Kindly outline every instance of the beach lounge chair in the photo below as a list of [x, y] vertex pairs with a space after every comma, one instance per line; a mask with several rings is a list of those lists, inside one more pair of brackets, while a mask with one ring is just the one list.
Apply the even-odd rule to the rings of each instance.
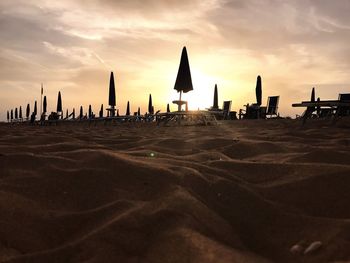
[[279, 96], [269, 96], [268, 99], [266, 110], [266, 111], [265, 115], [270, 117], [274, 116], [278, 116], [278, 110], [279, 100]]
[[223, 104], [223, 119], [226, 120], [230, 118], [230, 114], [231, 110], [232, 101], [224, 101]]
[[[350, 106], [338, 106], [336, 110], [336, 116], [350, 116]], [[339, 94], [338, 100], [340, 101], [338, 102], [350, 103], [350, 93], [345, 93], [343, 94]]]

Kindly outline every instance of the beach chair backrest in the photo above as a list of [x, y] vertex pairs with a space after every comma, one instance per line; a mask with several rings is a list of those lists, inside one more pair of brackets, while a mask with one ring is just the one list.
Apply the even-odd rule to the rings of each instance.
[[223, 110], [224, 118], [226, 119], [228, 116], [231, 110], [232, 101], [224, 101], [223, 104]]
[[339, 94], [339, 99], [337, 100], [342, 101], [348, 102], [349, 100], [350, 102], [350, 93], [342, 93], [344, 94]]
[[278, 109], [279, 100], [279, 96], [269, 96], [268, 99], [267, 105], [267, 109], [266, 114], [269, 115], [277, 115]]

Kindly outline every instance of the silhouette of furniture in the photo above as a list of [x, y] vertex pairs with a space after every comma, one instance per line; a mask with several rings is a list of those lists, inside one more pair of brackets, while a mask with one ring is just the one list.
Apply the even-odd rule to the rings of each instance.
[[261, 106], [255, 103], [250, 105], [249, 104], [245, 105], [244, 105], [246, 109], [240, 109], [239, 114], [239, 119], [265, 119], [268, 117], [272, 118], [273, 117], [277, 117], [278, 115], [279, 96], [268, 96], [267, 106]]
[[336, 120], [337, 117], [350, 116], [350, 93], [345, 93], [343, 94], [339, 94], [338, 100], [326, 100], [322, 101], [318, 99], [317, 101], [303, 101], [300, 103], [296, 103], [292, 104], [292, 107], [305, 107], [306, 109], [301, 117], [302, 117], [304, 124], [306, 120], [312, 117], [314, 112], [316, 112], [316, 117], [329, 117], [333, 116]]
[[[278, 115], [278, 114], [279, 96], [269, 96], [268, 99], [267, 105], [265, 113], [266, 118], [267, 116], [271, 117], [273, 116], [277, 117]], [[262, 106], [261, 108], [263, 108]]]
[[182, 106], [185, 105], [185, 109], [187, 112], [188, 108], [188, 103], [187, 101], [179, 100], [175, 100], [173, 101], [172, 102], [172, 103], [177, 105], [178, 107], [178, 111], [182, 111]]

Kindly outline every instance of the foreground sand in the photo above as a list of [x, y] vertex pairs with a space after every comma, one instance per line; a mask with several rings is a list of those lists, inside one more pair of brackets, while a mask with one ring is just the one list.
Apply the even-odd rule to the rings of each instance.
[[[126, 124], [114, 126], [62, 125], [55, 127], [34, 127], [15, 125], [0, 125], [0, 262], [187, 262], [344, 262], [350, 259], [350, 122], [345, 120], [332, 127], [328, 122], [310, 121], [303, 129], [298, 121], [286, 120], [270, 120], [266, 121], [235, 121], [207, 127], [157, 127], [153, 124], [147, 125]], [[299, 242], [304, 247], [315, 241], [322, 241], [322, 247], [313, 253], [305, 255], [291, 253], [290, 248]]]

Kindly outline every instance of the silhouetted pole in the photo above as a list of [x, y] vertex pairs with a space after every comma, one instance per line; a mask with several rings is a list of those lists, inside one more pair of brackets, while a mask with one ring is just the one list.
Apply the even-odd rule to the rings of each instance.
[[99, 117], [102, 118], [103, 118], [103, 104], [101, 104], [101, 108], [99, 113]]
[[11, 123], [13, 119], [13, 109], [11, 109]]
[[117, 117], [121, 116], [119, 114], [119, 109], [117, 109]]
[[115, 85], [113, 72], [112, 71], [110, 76], [109, 93], [109, 101], [111, 116], [109, 117], [114, 117], [115, 115], [116, 98], [115, 89]]
[[40, 117], [42, 114], [42, 103], [43, 89], [43, 83], [41, 83], [41, 94], [40, 109]]
[[72, 117], [74, 120], [75, 118], [75, 108], [73, 108]]
[[89, 119], [93, 118], [92, 117], [92, 110], [91, 105], [89, 105], [88, 112]]
[[7, 120], [9, 123], [10, 119], [10, 115], [8, 110], [7, 112]]
[[22, 108], [20, 105], [19, 112], [19, 119], [22, 120]]
[[315, 102], [315, 89], [313, 86], [311, 94], [311, 102]]
[[152, 99], [152, 95], [150, 94], [149, 93], [149, 97], [148, 110], [149, 114], [154, 114], [153, 107]]
[[215, 84], [214, 93], [213, 107], [214, 109], [218, 109], [218, 93], [217, 84]]
[[33, 115], [34, 113], [34, 119], [36, 117], [37, 113], [37, 101], [35, 101]]
[[126, 116], [130, 116], [130, 105], [129, 100], [127, 103]]
[[16, 107], [15, 109], [15, 118], [17, 121], [18, 117], [18, 111]]
[[68, 108], [66, 111], [66, 119], [70, 118], [69, 117]]
[[261, 77], [259, 76], [257, 77], [256, 90], [256, 95], [257, 105], [261, 106], [262, 102], [262, 86]]
[[28, 102], [26, 110], [26, 119], [28, 120], [29, 119], [30, 111], [30, 105]]
[[83, 117], [83, 108], [81, 105], [80, 109], [80, 113], [79, 118], [82, 119]]
[[167, 113], [170, 113], [170, 106], [168, 102], [167, 107]]
[[47, 110], [47, 100], [46, 96], [44, 96], [43, 105], [43, 113], [46, 114]]
[[319, 105], [320, 99], [318, 96], [317, 101], [318, 104], [316, 110], [317, 108], [317, 115], [320, 116], [321, 112], [321, 107]]
[[140, 107], [138, 107], [137, 115], [140, 116], [141, 116], [140, 109]]

